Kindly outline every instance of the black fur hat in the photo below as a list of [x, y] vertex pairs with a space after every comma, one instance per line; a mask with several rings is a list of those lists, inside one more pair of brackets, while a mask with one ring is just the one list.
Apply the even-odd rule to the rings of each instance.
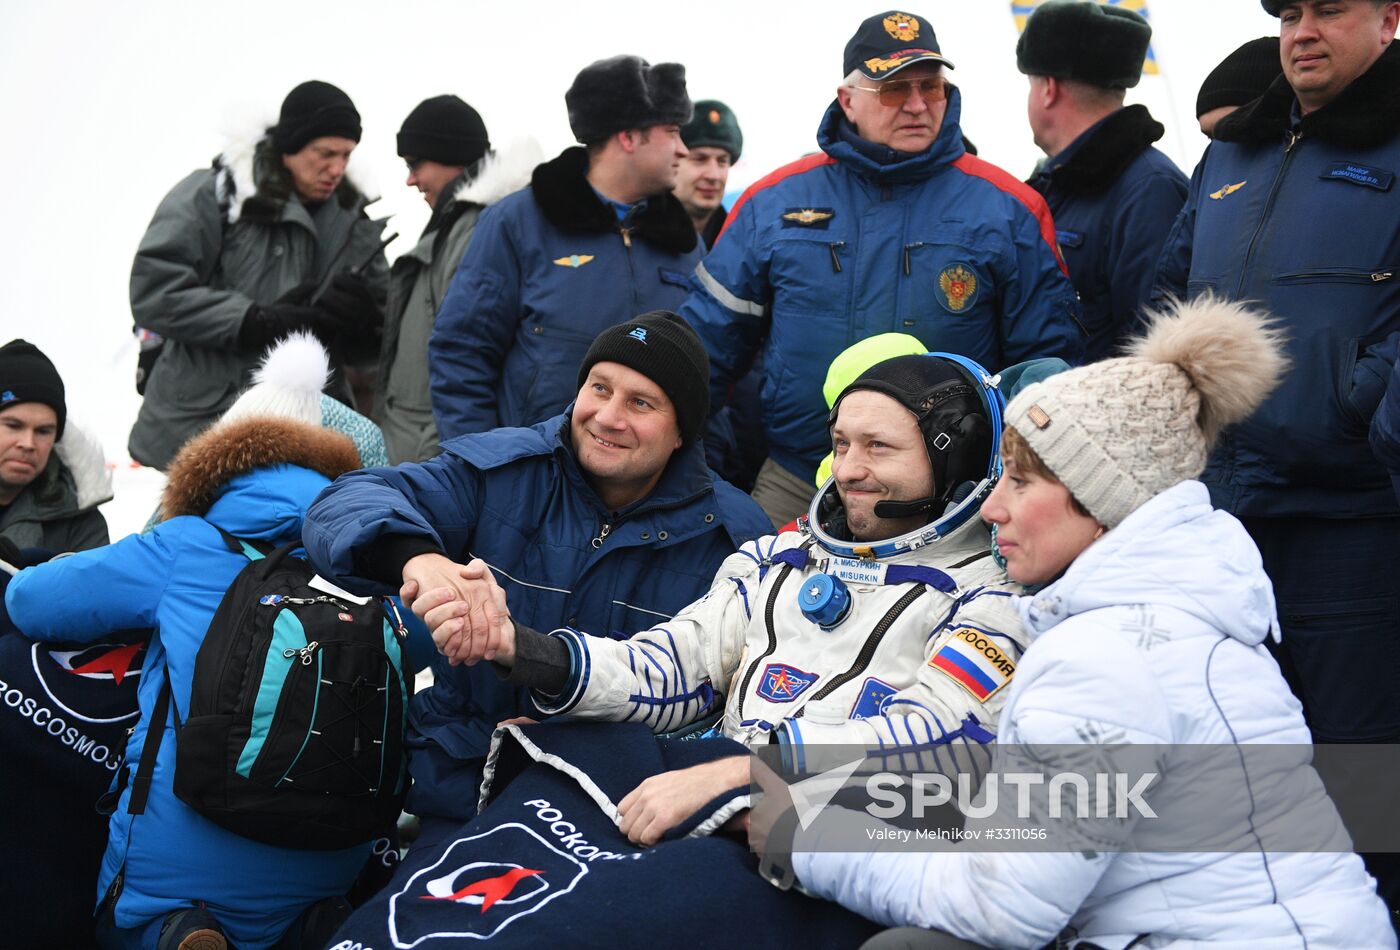
[[1016, 47], [1017, 67], [1024, 74], [1080, 81], [1107, 88], [1129, 88], [1138, 85], [1152, 32], [1147, 20], [1131, 10], [1079, 0], [1047, 0], [1031, 14]]
[[592, 63], [578, 74], [565, 96], [570, 126], [577, 140], [586, 145], [603, 141], [614, 133], [628, 129], [642, 129], [661, 124], [685, 124], [691, 119], [692, 107], [686, 88], [684, 65], [674, 63], [661, 63], [653, 66], [638, 56], [621, 55]]

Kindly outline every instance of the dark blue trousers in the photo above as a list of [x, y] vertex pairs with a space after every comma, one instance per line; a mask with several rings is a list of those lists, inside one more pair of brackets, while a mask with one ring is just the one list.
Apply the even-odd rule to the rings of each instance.
[[[1274, 585], [1283, 637], [1282, 644], [1269, 643], [1288, 683], [1301, 702], [1315, 743], [1400, 743], [1400, 518], [1353, 519], [1251, 518], [1242, 521], [1261, 551], [1264, 566]], [[1400, 853], [1363, 853], [1369, 871], [1377, 880], [1379, 894], [1393, 910], [1400, 908]]]
[[1249, 518], [1243, 522], [1261, 551], [1264, 567], [1274, 585], [1283, 636], [1282, 645], [1271, 645], [1289, 684], [1303, 704], [1308, 724], [1317, 743], [1349, 743], [1400, 742], [1400, 518], [1348, 519]]

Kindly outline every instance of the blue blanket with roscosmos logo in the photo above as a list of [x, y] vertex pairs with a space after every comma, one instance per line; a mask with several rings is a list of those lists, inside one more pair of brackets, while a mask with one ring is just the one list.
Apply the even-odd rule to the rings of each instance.
[[739, 837], [711, 833], [747, 806], [747, 787], [717, 797], [652, 849], [635, 846], [617, 829], [615, 803], [651, 775], [746, 752], [730, 739], [659, 740], [640, 724], [603, 724], [560, 721], [498, 730], [488, 762], [478, 817], [435, 845], [410, 852], [391, 884], [354, 914], [330, 943], [331, 950], [437, 950], [451, 946], [536, 947], [647, 947], [678, 938], [719, 946], [856, 947], [880, 928], [835, 904], [776, 889], [757, 874], [757, 861]]
[[0, 633], [0, 836], [5, 854], [15, 858], [0, 894], [0, 914], [6, 947], [80, 947], [93, 945], [93, 914], [100, 861], [107, 842], [107, 820], [94, 808], [123, 762], [128, 730], [139, 718], [137, 694], [148, 630], [116, 633], [97, 643], [36, 643], [15, 632]]

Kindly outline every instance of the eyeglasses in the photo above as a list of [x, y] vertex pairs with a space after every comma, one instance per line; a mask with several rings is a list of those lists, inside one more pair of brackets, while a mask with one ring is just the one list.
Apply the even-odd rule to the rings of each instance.
[[911, 91], [917, 91], [926, 103], [930, 105], [944, 101], [947, 96], [947, 82], [941, 77], [927, 77], [916, 80], [892, 80], [884, 82], [879, 87], [854, 85], [849, 88], [876, 93], [880, 104], [889, 107], [900, 107], [906, 102]]

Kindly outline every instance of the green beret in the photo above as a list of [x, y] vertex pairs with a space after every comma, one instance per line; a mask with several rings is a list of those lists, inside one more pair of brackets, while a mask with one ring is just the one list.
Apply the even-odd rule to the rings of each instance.
[[1016, 47], [1018, 69], [1024, 74], [1080, 81], [1107, 88], [1129, 88], [1138, 84], [1151, 36], [1151, 27], [1144, 18], [1135, 12], [1118, 7], [1080, 0], [1047, 0], [1031, 14]]
[[742, 133], [733, 111], [723, 102], [716, 100], [701, 100], [694, 103], [694, 111], [690, 122], [682, 127], [681, 134], [684, 144], [689, 148], [708, 146], [722, 148], [729, 152], [732, 162], [737, 162], [741, 154], [743, 141]]

